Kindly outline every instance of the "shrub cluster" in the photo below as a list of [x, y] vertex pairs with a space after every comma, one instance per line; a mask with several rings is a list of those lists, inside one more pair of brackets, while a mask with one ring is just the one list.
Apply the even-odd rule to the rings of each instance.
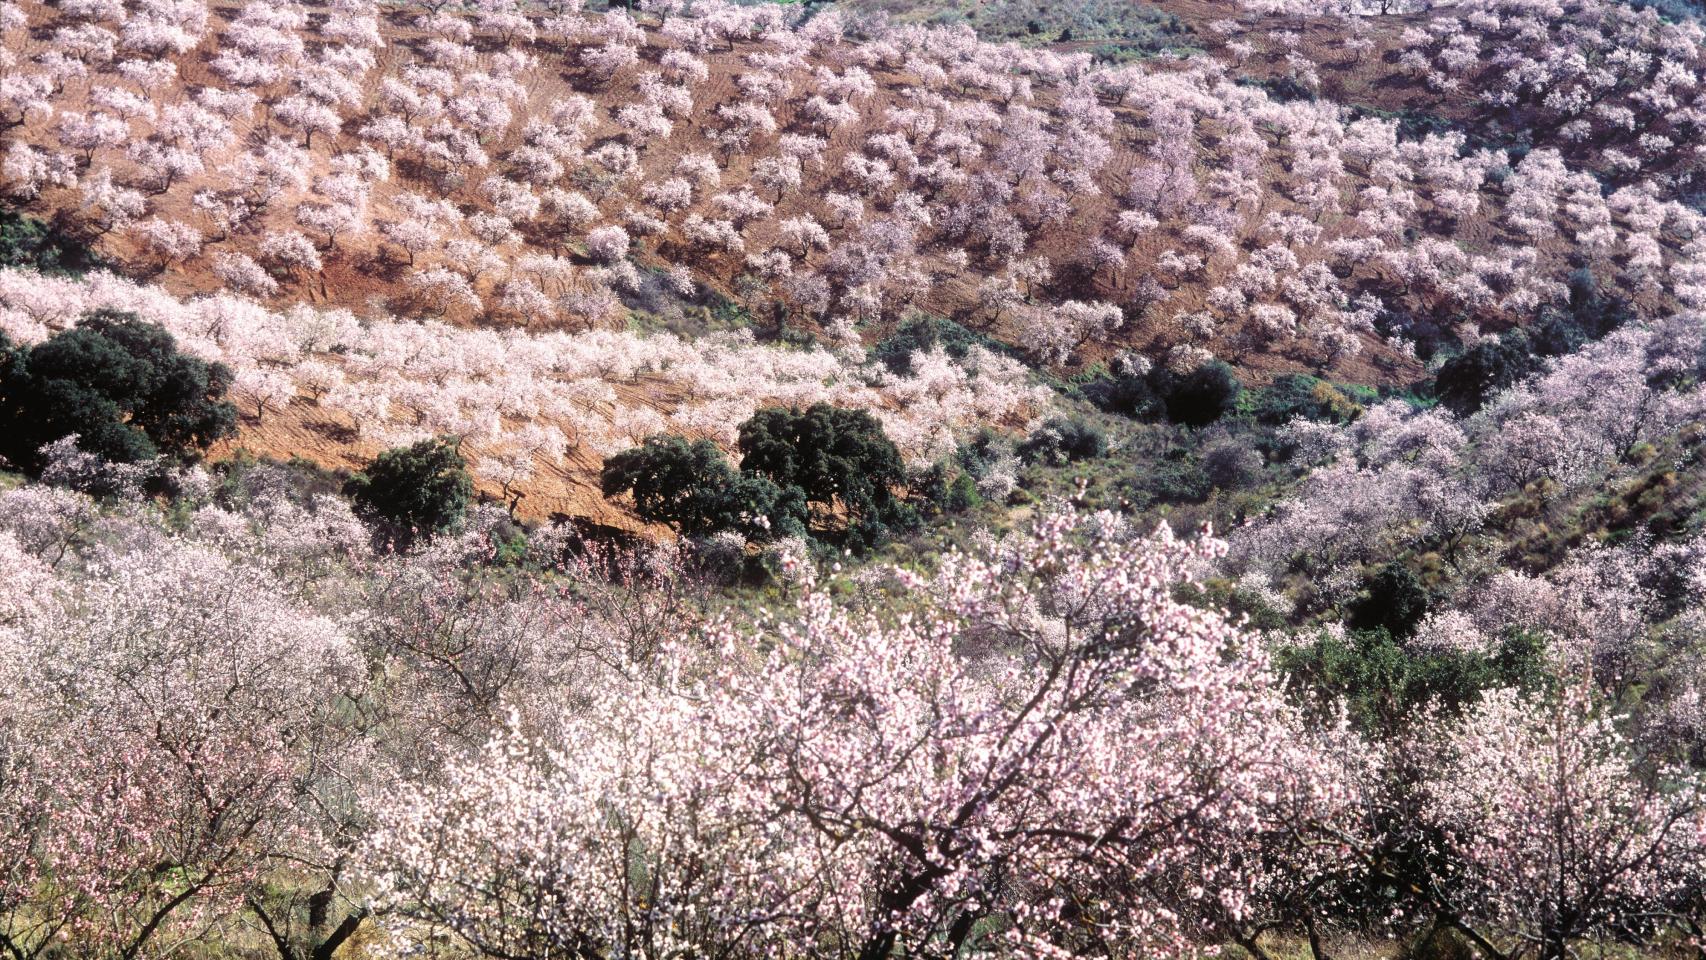
[[632, 494], [639, 517], [669, 525], [686, 537], [704, 537], [729, 529], [757, 541], [808, 535], [829, 539], [858, 552], [884, 539], [891, 530], [916, 525], [916, 512], [896, 493], [908, 481], [900, 454], [879, 423], [866, 412], [818, 404], [805, 408], [766, 408], [740, 426], [738, 446], [742, 459], [738, 471], [712, 442], [664, 434], [651, 436], [640, 446], [612, 456], [603, 467], [601, 482], [605, 496]]
[[134, 463], [159, 457], [190, 458], [235, 430], [235, 408], [223, 399], [233, 379], [228, 368], [181, 352], [172, 336], [157, 325], [142, 322], [133, 315], [104, 311], [89, 314], [76, 326], [32, 347], [14, 347], [0, 335], [0, 423], [0, 456], [30, 473], [39, 473], [44, 464], [41, 447], [72, 434], [81, 449], [116, 463]]

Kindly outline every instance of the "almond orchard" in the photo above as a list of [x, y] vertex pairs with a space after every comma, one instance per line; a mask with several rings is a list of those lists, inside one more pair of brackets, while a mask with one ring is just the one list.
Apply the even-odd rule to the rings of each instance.
[[1693, 0], [801, 0], [1, 1], [0, 14], [0, 950], [2, 960], [658, 960], [1248, 957], [1257, 960], [1665, 958], [1706, 954], [1706, 11]]

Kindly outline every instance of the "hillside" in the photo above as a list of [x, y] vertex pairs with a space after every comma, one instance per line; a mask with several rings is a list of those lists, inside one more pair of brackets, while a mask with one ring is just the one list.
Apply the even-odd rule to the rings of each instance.
[[[1493, 88], [1494, 77], [1420, 77], [1410, 43], [1449, 16], [1376, 18], [1334, 55], [1332, 22], [1209, 19], [1218, 5], [1168, 9], [1216, 59], [1144, 61], [1098, 69], [1085, 52], [987, 45], [968, 32], [901, 26], [867, 37], [858, 19], [833, 10], [786, 32], [784, 7], [741, 7], [691, 19], [603, 15], [211, 8], [205, 22], [150, 8], [120, 28], [106, 8], [20, 6], [11, 28], [9, 184], [28, 209], [85, 238], [132, 277], [184, 299], [218, 292], [278, 311], [306, 304], [285, 320], [224, 300], [193, 321], [156, 302], [152, 315], [240, 373], [245, 447], [342, 466], [422, 432], [467, 437], [486, 485], [518, 477], [528, 515], [608, 513], [588, 487], [599, 458], [663, 427], [732, 442], [732, 426], [763, 401], [827, 399], [874, 407], [916, 462], [939, 458], [975, 422], [1019, 423], [1041, 411], [1018, 387], [1019, 371], [981, 354], [934, 383], [890, 382], [858, 368], [859, 346], [879, 341], [913, 310], [947, 318], [1014, 346], [1043, 368], [1080, 370], [1129, 350], [1174, 366], [1227, 356], [1258, 383], [1283, 370], [1307, 370], [1359, 384], [1405, 383], [1419, 376], [1413, 349], [1464, 329], [1500, 331], [1556, 295], [1567, 266], [1584, 260], [1647, 304], [1670, 304], [1694, 211], [1670, 206], [1693, 164], [1689, 125], [1655, 106], [1625, 118], [1606, 101], [1569, 137], [1547, 116], [1514, 131], [1452, 87]], [[736, 346], [725, 371], [675, 370], [666, 330], [700, 331], [730, 313], [767, 343], [762, 361]], [[26, 342], [69, 323], [87, 302], [58, 289], [10, 295], [7, 332]], [[436, 357], [348, 336], [356, 320], [440, 322], [466, 334]], [[510, 347], [499, 370], [477, 355], [521, 335], [550, 355], [586, 350], [607, 356], [615, 371], [532, 368]], [[1511, 168], [1487, 147], [1519, 142], [1535, 155]], [[1471, 141], [1441, 125], [1482, 116]], [[1630, 184], [1601, 197], [1598, 175]], [[1591, 230], [1591, 252], [1571, 240]]]
[[814, 0], [807, 2], [0, 0], [0, 958], [7, 960], [638, 960], [1280, 957], [1525, 960], [1699, 955], [1706, 923], [1706, 24], [1692, 0]]

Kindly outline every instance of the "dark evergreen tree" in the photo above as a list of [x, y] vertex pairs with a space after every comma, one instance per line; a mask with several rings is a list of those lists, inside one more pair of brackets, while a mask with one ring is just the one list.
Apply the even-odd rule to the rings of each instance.
[[1467, 415], [1480, 409], [1487, 399], [1538, 371], [1541, 362], [1534, 354], [1529, 338], [1520, 331], [1514, 331], [1499, 338], [1484, 340], [1442, 365], [1435, 377], [1435, 394], [1445, 406], [1460, 415]]
[[1158, 392], [1163, 395], [1168, 419], [1176, 423], [1199, 427], [1212, 423], [1234, 410], [1242, 393], [1242, 387], [1232, 368], [1223, 362], [1214, 359], [1183, 375], [1162, 374]]
[[1362, 629], [1384, 629], [1397, 639], [1409, 637], [1426, 614], [1430, 603], [1430, 598], [1424, 586], [1412, 571], [1403, 565], [1395, 562], [1383, 566], [1365, 582], [1366, 595], [1354, 611], [1353, 624]]
[[359, 513], [371, 522], [383, 526], [398, 546], [407, 547], [416, 537], [434, 534], [454, 527], [463, 518], [474, 490], [464, 459], [453, 442], [437, 438], [385, 451], [363, 472], [352, 477], [345, 488]]
[[742, 471], [769, 479], [780, 489], [798, 488], [805, 501], [833, 510], [838, 505], [849, 514], [849, 532], [858, 531], [862, 537], [879, 536], [885, 527], [908, 522], [910, 516], [894, 493], [906, 480], [904, 464], [896, 447], [869, 412], [816, 404], [808, 408], [770, 408], [759, 411], [739, 428], [739, 446], [742, 456]]
[[31, 348], [14, 348], [0, 337], [0, 421], [7, 425], [0, 433], [0, 454], [30, 473], [42, 469], [40, 447], [74, 433], [80, 448], [115, 462], [134, 462], [160, 455], [189, 458], [235, 430], [235, 408], [223, 399], [233, 378], [226, 367], [180, 352], [173, 337], [162, 328], [125, 313], [97, 312], [84, 317], [77, 326]]
[[717, 447], [708, 440], [689, 441], [679, 436], [661, 434], [648, 437], [641, 446], [619, 453], [607, 460], [600, 479], [604, 495], [632, 494], [637, 515], [649, 521], [669, 524], [685, 537], [702, 537], [724, 530], [735, 530], [756, 541], [802, 532], [806, 506], [798, 490], [784, 491], [769, 479], [736, 471]]

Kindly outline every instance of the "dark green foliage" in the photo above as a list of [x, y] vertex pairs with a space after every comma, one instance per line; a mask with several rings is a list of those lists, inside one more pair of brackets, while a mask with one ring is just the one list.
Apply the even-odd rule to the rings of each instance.
[[1389, 308], [1380, 312], [1375, 321], [1375, 330], [1384, 337], [1400, 336], [1413, 343], [1416, 357], [1425, 362], [1431, 361], [1442, 349], [1456, 344], [1457, 340], [1452, 331], [1453, 325], [1462, 321], [1463, 317], [1424, 312], [1418, 313], [1396, 308]]
[[1706, 19], [1706, 5], [1699, 0], [1622, 0], [1627, 4], [1638, 9], [1653, 9], [1664, 19], [1677, 22], [1685, 22]]
[[648, 437], [641, 446], [619, 453], [607, 460], [600, 477], [604, 496], [632, 493], [637, 514], [645, 520], [668, 524], [687, 537], [701, 537], [725, 530], [735, 530], [753, 540], [767, 540], [776, 536], [803, 533], [806, 510], [803, 495], [796, 489], [784, 490], [768, 479], [735, 470], [717, 446], [707, 440], [690, 441], [678, 436], [661, 434]]
[[[606, 461], [601, 480], [606, 497], [632, 493], [638, 515], [650, 521], [670, 524], [685, 536], [699, 537], [730, 529], [758, 541], [808, 533], [814, 503], [831, 515], [839, 506], [848, 519], [838, 537], [842, 546], [859, 552], [882, 539], [894, 527], [911, 527], [918, 521], [915, 510], [895, 493], [907, 481], [899, 452], [868, 413], [819, 404], [805, 410], [772, 408], [760, 411], [739, 428], [739, 445], [744, 460], [738, 472], [712, 442], [662, 434], [649, 437], [641, 446], [618, 454]], [[944, 488], [942, 504], [952, 504], [957, 493]]]
[[39, 220], [10, 210], [0, 210], [0, 266], [32, 268], [46, 274], [80, 274], [103, 265], [87, 246], [68, 237]]
[[1434, 390], [1441, 403], [1461, 416], [1476, 412], [1491, 397], [1537, 372], [1541, 365], [1526, 334], [1517, 329], [1498, 338], [1484, 340], [1442, 365], [1435, 377]]
[[1161, 428], [1132, 438], [1129, 444], [1131, 470], [1116, 483], [1119, 497], [1134, 510], [1145, 510], [1156, 506], [1200, 503], [1208, 499], [1214, 488], [1199, 456], [1202, 437], [1193, 431]]
[[790, 327], [785, 327], [776, 332], [774, 340], [777, 344], [801, 350], [810, 350], [820, 346], [817, 336], [808, 330]]
[[974, 4], [929, 0], [862, 0], [861, 8], [908, 14], [923, 20], [922, 12], [933, 10], [927, 22], [944, 25], [963, 22], [975, 28], [984, 39], [999, 41], [1013, 39], [1064, 42], [1112, 41], [1121, 46], [1155, 52], [1183, 47], [1192, 41], [1192, 28], [1178, 17], [1164, 12], [1147, 3], [1130, 0], [1051, 0], [1045, 4], [1034, 0], [981, 0]]
[[1412, 109], [1403, 111], [1395, 115], [1398, 121], [1397, 133], [1400, 140], [1419, 141], [1431, 135], [1441, 136], [1456, 132], [1462, 132], [1462, 125], [1445, 117]]
[[1368, 734], [1391, 735], [1432, 705], [1453, 714], [1476, 702], [1484, 690], [1499, 688], [1537, 689], [1545, 683], [1545, 642], [1524, 634], [1511, 635], [1490, 653], [1406, 650], [1384, 629], [1356, 631], [1341, 639], [1325, 635], [1312, 643], [1285, 648], [1276, 660], [1294, 698], [1327, 714], [1343, 702], [1354, 725]]
[[1120, 485], [1121, 496], [1135, 509], [1142, 510], [1160, 504], [1199, 503], [1208, 498], [1214, 485], [1205, 472], [1199, 459], [1185, 448], [1176, 448], [1161, 459], [1140, 464]]
[[1007, 438], [991, 428], [983, 427], [970, 439], [961, 443], [956, 450], [952, 462], [963, 471], [969, 491], [981, 501], [982, 495], [978, 490], [978, 484], [998, 471], [1012, 469], [1012, 446]]
[[969, 472], [938, 463], [915, 475], [908, 484], [912, 502], [922, 515], [931, 517], [964, 513], [981, 503], [975, 479]]
[[736, 473], [718, 448], [708, 440], [689, 441], [679, 436], [660, 434], [647, 437], [641, 446], [618, 453], [607, 460], [601, 472], [601, 491], [608, 497], [631, 492], [637, 514], [645, 520], [670, 524], [685, 536], [698, 536], [716, 529], [713, 518], [718, 513], [710, 502], [712, 494], [730, 485]]
[[955, 458], [959, 465], [975, 477], [983, 476], [994, 466], [1003, 459], [1008, 448], [1006, 439], [998, 432], [988, 427], [982, 427], [972, 437], [960, 444], [955, 453]]
[[41, 469], [40, 447], [70, 434], [79, 435], [78, 447], [114, 462], [129, 463], [157, 456], [190, 457], [236, 429], [234, 406], [222, 400], [232, 381], [228, 368], [179, 352], [172, 336], [162, 328], [123, 313], [99, 312], [86, 315], [77, 326], [31, 348], [13, 348], [0, 337], [0, 421], [7, 425], [0, 433], [0, 455], [33, 474]]
[[472, 481], [457, 445], [447, 440], [424, 440], [407, 447], [394, 448], [381, 454], [364, 472], [354, 475], [345, 487], [356, 508], [368, 521], [385, 525], [400, 546], [407, 546], [415, 537], [444, 531], [456, 525], [463, 517], [473, 493]]
[[1186, 374], [1178, 375], [1159, 370], [1158, 392], [1163, 396], [1168, 418], [1175, 423], [1200, 427], [1216, 421], [1235, 408], [1243, 389], [1232, 368], [1224, 362], [1213, 360]]
[[785, 536], [805, 536], [810, 512], [805, 498], [797, 487], [779, 487], [767, 478], [742, 471], [736, 475], [716, 502], [723, 528], [737, 530], [750, 539], [760, 541]]
[[1227, 437], [1208, 443], [1201, 452], [1200, 459], [1203, 474], [1214, 487], [1221, 490], [1238, 490], [1252, 485], [1260, 479], [1265, 465], [1262, 454], [1246, 439]]
[[1572, 272], [1568, 279], [1569, 294], [1567, 304], [1571, 315], [1588, 339], [1597, 340], [1620, 328], [1634, 318], [1634, 312], [1628, 300], [1617, 294], [1607, 294], [1601, 289], [1595, 276], [1585, 267]]
[[1080, 390], [1085, 397], [1103, 409], [1146, 422], [1153, 422], [1163, 417], [1175, 423], [1199, 427], [1212, 423], [1236, 408], [1243, 389], [1231, 366], [1215, 359], [1183, 375], [1158, 367], [1143, 374], [1130, 373], [1102, 377], [1081, 385]]
[[1275, 608], [1258, 592], [1242, 589], [1233, 581], [1218, 577], [1179, 585], [1176, 589], [1180, 600], [1203, 608], [1222, 612], [1235, 621], [1242, 621], [1248, 629], [1259, 631], [1278, 631], [1287, 629], [1290, 625], [1284, 612]]
[[909, 375], [912, 371], [912, 355], [940, 346], [947, 355], [955, 359], [963, 359], [971, 347], [980, 346], [1001, 353], [1013, 354], [1011, 348], [948, 319], [919, 313], [904, 321], [893, 334], [872, 346], [869, 351], [871, 359], [882, 363], [897, 375]]
[[1495, 340], [1484, 340], [1443, 364], [1434, 378], [1434, 393], [1445, 406], [1460, 414], [1472, 413], [1497, 393], [1540, 371], [1544, 358], [1570, 354], [1588, 342], [1598, 340], [1633, 319], [1634, 313], [1627, 299], [1602, 292], [1592, 272], [1584, 268], [1573, 271], [1568, 280], [1569, 296], [1563, 304], [1543, 307], [1529, 330], [1511, 330]]
[[1346, 423], [1361, 413], [1361, 405], [1343, 390], [1326, 381], [1305, 374], [1287, 374], [1277, 378], [1267, 388], [1246, 394], [1249, 413], [1260, 423], [1272, 426], [1280, 426], [1298, 418], [1335, 423]]
[[1353, 611], [1352, 624], [1359, 629], [1383, 629], [1400, 640], [1409, 637], [1427, 613], [1431, 598], [1419, 579], [1405, 566], [1396, 562], [1386, 564], [1364, 582], [1366, 594]]
[[739, 428], [738, 446], [742, 456], [742, 472], [766, 478], [782, 489], [797, 488], [807, 502], [829, 509], [839, 504], [850, 516], [849, 533], [857, 531], [866, 539], [891, 523], [905, 521], [905, 512], [893, 492], [906, 481], [904, 466], [898, 450], [877, 421], [867, 412], [818, 404], [805, 408], [769, 408], [759, 411]]
[[1568, 280], [1569, 295], [1564, 304], [1543, 306], [1533, 328], [1531, 343], [1535, 354], [1548, 357], [1570, 354], [1588, 342], [1600, 339], [1632, 320], [1634, 313], [1628, 301], [1621, 296], [1605, 294], [1589, 269], [1583, 268], [1571, 273]]
[[1060, 417], [1050, 417], [1015, 450], [1025, 462], [1041, 463], [1051, 466], [1063, 466], [1068, 463], [1094, 459], [1105, 455], [1107, 451], [1106, 439], [1099, 429], [1075, 419]]
[[955, 474], [949, 483], [940, 504], [941, 509], [949, 513], [963, 513], [978, 506], [982, 501], [975, 479], [969, 474], [962, 471]]
[[1153, 386], [1151, 375], [1127, 373], [1115, 376], [1104, 376], [1083, 384], [1080, 389], [1085, 398], [1103, 410], [1144, 422], [1153, 422], [1164, 418], [1166, 414], [1165, 402]]
[[1567, 355], [1579, 349], [1589, 341], [1587, 333], [1567, 312], [1548, 307], [1542, 310], [1530, 338], [1533, 349], [1537, 355], [1546, 357]]
[[1297, 80], [1288, 76], [1266, 78], [1238, 77], [1237, 82], [1241, 85], [1257, 88], [1265, 91], [1271, 99], [1280, 102], [1294, 102], [1301, 101], [1312, 102], [1317, 99], [1316, 94]]

